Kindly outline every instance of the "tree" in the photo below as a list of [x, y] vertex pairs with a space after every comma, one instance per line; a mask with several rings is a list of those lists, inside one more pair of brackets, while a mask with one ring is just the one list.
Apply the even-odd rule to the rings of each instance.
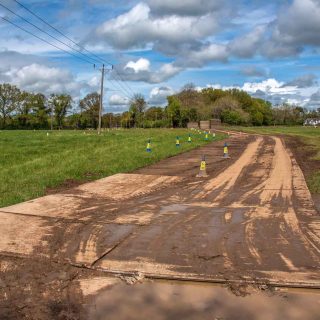
[[229, 95], [228, 96], [224, 96], [220, 98], [219, 98], [214, 102], [213, 107], [212, 113], [213, 117], [217, 119], [221, 118], [221, 115], [224, 110], [231, 110], [240, 109], [240, 104], [236, 99]]
[[49, 110], [46, 106], [46, 97], [42, 94], [38, 93], [40, 94], [29, 94], [28, 100], [29, 99], [28, 103], [30, 104], [31, 108], [32, 117], [31, 121], [32, 121], [31, 125], [35, 128], [41, 128], [43, 129], [48, 127], [48, 115], [50, 111]]
[[1, 124], [1, 128], [5, 128], [7, 123], [8, 118], [9, 118], [16, 109], [20, 96], [20, 91], [16, 86], [5, 83], [4, 84], [0, 84], [0, 106]]
[[17, 106], [16, 110], [18, 126], [20, 128], [27, 128], [31, 126], [32, 120], [32, 115], [31, 113], [32, 109], [31, 98], [32, 94], [24, 91], [20, 93], [19, 98], [17, 102]]
[[162, 120], [164, 116], [164, 111], [162, 107], [151, 107], [145, 111], [145, 119], [148, 120], [154, 121], [158, 120]]
[[179, 102], [178, 98], [174, 96], [169, 96], [171, 97], [167, 97], [168, 103], [168, 105], [166, 109], [167, 116], [168, 118], [171, 122], [172, 127], [178, 127], [180, 123], [181, 107], [180, 100]]
[[143, 120], [143, 115], [146, 109], [147, 104], [143, 95], [139, 94], [135, 94], [131, 101], [130, 102], [130, 107], [129, 112], [130, 112], [133, 124], [135, 127], [141, 125]]
[[98, 125], [99, 116], [100, 102], [100, 95], [95, 92], [88, 94], [85, 98], [81, 99], [79, 104], [81, 112], [81, 121], [83, 126], [85, 127], [88, 125], [91, 127], [96, 129]]
[[70, 95], [64, 94], [56, 95], [58, 94], [52, 94], [49, 99], [49, 103], [54, 112], [54, 115], [56, 123], [60, 130], [63, 126], [63, 122], [68, 110], [71, 109], [72, 99]]

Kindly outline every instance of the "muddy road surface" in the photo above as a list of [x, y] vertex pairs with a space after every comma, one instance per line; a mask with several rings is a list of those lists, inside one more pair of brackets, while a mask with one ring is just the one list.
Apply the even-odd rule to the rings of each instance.
[[[229, 139], [230, 159], [223, 159], [223, 142], [215, 143], [163, 161], [130, 174], [120, 174], [79, 186], [69, 190], [5, 208], [0, 209], [0, 275], [0, 312], [8, 318], [56, 318], [62, 314], [67, 319], [80, 319], [91, 307], [86, 308], [86, 296], [97, 292], [107, 286], [114, 285], [119, 277], [134, 282], [143, 279], [179, 280], [209, 283], [221, 283], [236, 288], [249, 285], [263, 289], [276, 287], [320, 289], [320, 218], [307, 186], [302, 172], [290, 150], [280, 137], [233, 135]], [[196, 178], [202, 155], [206, 155], [208, 178]]]

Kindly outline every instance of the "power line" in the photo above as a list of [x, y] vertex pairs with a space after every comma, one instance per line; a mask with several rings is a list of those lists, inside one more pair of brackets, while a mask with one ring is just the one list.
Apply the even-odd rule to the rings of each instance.
[[83, 50], [89, 53], [94, 56], [102, 62], [104, 62], [112, 66], [113, 64], [109, 62], [102, 59], [101, 58], [77, 43], [72, 39], [63, 33], [58, 29], [46, 21], [37, 14], [18, 1], [16, 0], [11, 0], [13, 1], [20, 5], [23, 8], [31, 14], [37, 18], [51, 28], [64, 37]]
[[[85, 57], [90, 59], [94, 62], [93, 63], [99, 61], [97, 60], [92, 58], [84, 54], [80, 51], [76, 49], [75, 49], [66, 43], [62, 41], [56, 37], [43, 30], [39, 27], [33, 23], [26, 19], [9, 8], [1, 3], [0, 2], [0, 6], [4, 8], [27, 23], [35, 28], [41, 32], [47, 35], [53, 39], [66, 46], [72, 50], [77, 52], [84, 56]], [[92, 62], [90, 63], [92, 64]]]
[[[67, 36], [58, 29], [46, 21], [37, 14], [28, 8], [19, 1], [17, 0], [12, 0], [15, 2], [31, 14], [58, 33], [70, 41], [84, 51], [90, 54], [100, 60], [100, 62], [105, 63], [111, 66], [113, 66], [114, 65], [110, 62], [104, 59], [92, 52], [88, 50], [84, 47], [75, 42], [74, 40]], [[116, 73], [124, 84], [125, 85], [126, 85], [129, 91], [128, 91], [130, 96], [135, 94], [134, 93], [133, 91], [130, 87], [121, 76], [118, 72], [119, 71], [115, 70]], [[119, 84], [119, 80], [115, 79]]]
[[[22, 27], [3, 17], [2, 18], [7, 22], [42, 41], [56, 48], [57, 49], [69, 54], [90, 64], [96, 63], [104, 60], [79, 45], [70, 38], [65, 35], [56, 28], [51, 25], [39, 16], [26, 7], [18, 1], [13, 0], [26, 10], [39, 19], [54, 30], [72, 42], [80, 48], [84, 50], [97, 57], [99, 60], [91, 58], [91, 57], [76, 49], [47, 32], [43, 30], [38, 26], [16, 13], [12, 10], [6, 6], [0, 3], [0, 7], [1, 6], [33, 27], [55, 40], [71, 49], [71, 50], [81, 54], [86, 58], [82, 58], [64, 49], [59, 47], [27, 30]], [[125, 96], [130, 99], [132, 94], [127, 89], [118, 79], [114, 79], [122, 92], [125, 93]], [[107, 64], [113, 66], [111, 63], [107, 62]], [[132, 92], [131, 87], [127, 86], [130, 90]], [[92, 61], [87, 60], [91, 59]], [[115, 86], [115, 84], [112, 85]]]
[[[43, 38], [36, 35], [30, 31], [20, 26], [15, 23], [4, 17], [1, 17], [2, 19], [10, 24], [23, 31], [44, 42], [55, 48], [73, 56], [91, 65], [93, 63], [88, 60], [78, 56], [74, 54], [73, 53], [63, 49], [58, 46], [55, 45]], [[126, 95], [128, 94], [124, 94], [124, 96], [130, 99], [131, 98]], [[123, 93], [123, 90], [121, 90], [119, 91]]]
[[12, 25], [21, 30], [22, 30], [27, 33], [44, 42], [54, 47], [59, 50], [64, 51], [64, 52], [73, 56], [84, 61], [89, 64], [92, 65], [92, 64], [93, 63], [88, 60], [80, 57], [76, 55], [71, 52], [68, 51], [55, 45], [44, 39], [36, 35], [30, 31], [18, 25], [4, 17], [1, 17], [2, 19]]
[[[30, 31], [18, 25], [4, 17], [1, 17], [2, 19], [10, 24], [23, 31], [44, 42], [55, 48], [73, 56], [83, 61], [92, 65], [92, 62], [84, 58], [78, 56], [60, 47], [55, 45], [43, 38], [36, 35]], [[127, 97], [127, 93], [125, 93], [124, 96], [130, 99], [132, 99], [128, 95]], [[123, 89], [119, 88], [121, 89], [117, 91], [119, 91], [123, 93]]]

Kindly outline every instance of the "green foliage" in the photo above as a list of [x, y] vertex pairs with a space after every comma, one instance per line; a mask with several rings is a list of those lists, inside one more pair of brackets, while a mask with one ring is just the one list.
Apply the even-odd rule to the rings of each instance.
[[143, 126], [144, 114], [144, 113], [146, 109], [146, 102], [144, 98], [141, 94], [135, 94], [133, 98], [130, 103], [130, 107], [129, 111], [131, 115], [131, 120], [134, 127], [139, 127]]
[[[129, 110], [119, 114], [110, 113], [102, 115], [102, 127], [106, 128], [121, 127], [125, 128], [186, 127], [188, 122], [195, 122], [203, 120], [218, 119], [227, 124], [237, 124], [249, 126], [276, 125], [302, 125], [307, 118], [320, 118], [320, 110], [308, 110], [301, 107], [284, 104], [280, 106], [272, 107], [271, 103], [251, 96], [247, 93], [238, 89], [227, 90], [208, 88], [197, 90], [193, 84], [189, 83], [177, 94], [167, 97], [168, 103], [166, 107], [152, 106], [148, 108], [144, 97], [140, 94], [135, 94], [130, 103]], [[51, 126], [59, 128], [75, 128], [79, 129], [88, 128], [96, 129], [98, 125], [100, 102], [100, 95], [95, 92], [87, 94], [79, 103], [77, 111], [73, 110], [75, 114], [67, 116], [68, 112], [71, 111], [72, 99], [68, 94], [53, 94], [47, 99], [43, 94], [23, 92], [13, 85], [3, 83], [0, 87], [0, 129], [45, 129]]]
[[12, 112], [17, 108], [17, 104], [20, 98], [20, 94], [21, 94], [20, 90], [15, 86], [8, 84], [4, 83], [6, 84], [0, 84], [0, 107], [1, 125], [0, 123], [1, 128], [5, 128], [8, 118], [10, 118]]
[[100, 96], [98, 93], [94, 92], [89, 94], [83, 98], [80, 102], [80, 108], [81, 112], [80, 125], [81, 128], [86, 128], [88, 127], [96, 129], [98, 125], [99, 114], [100, 102]]
[[232, 125], [238, 125], [245, 124], [246, 122], [246, 120], [242, 113], [241, 115], [241, 110], [230, 110], [226, 109], [222, 111], [221, 116], [221, 120], [225, 123]]
[[171, 96], [167, 98], [168, 100], [168, 105], [166, 109], [166, 113], [168, 117], [168, 118], [171, 122], [172, 127], [177, 127], [180, 125], [181, 113], [181, 104], [179, 100], [175, 96]]
[[55, 116], [56, 123], [59, 129], [62, 129], [63, 125], [63, 122], [68, 110], [72, 108], [71, 107], [72, 99], [70, 95], [62, 94], [58, 95], [56, 94], [52, 94], [49, 100], [49, 104], [54, 113], [54, 118]]
[[[24, 201], [44, 195], [47, 188], [53, 188], [59, 186], [68, 179], [83, 181], [96, 179], [122, 172], [130, 172], [136, 169], [156, 162], [164, 158], [198, 147], [207, 143], [202, 136], [194, 135], [192, 144], [187, 144], [188, 131], [184, 129], [145, 129], [122, 129], [118, 130], [102, 131], [100, 136], [94, 130], [79, 131], [54, 130], [47, 135], [47, 131], [7, 131], [0, 131], [0, 161], [1, 165], [0, 176], [0, 207]], [[152, 138], [152, 154], [147, 154], [145, 150], [148, 138]], [[181, 148], [176, 148], [175, 139], [178, 134], [181, 140]], [[224, 135], [218, 135], [214, 140], [211, 136], [210, 141], [222, 139]]]

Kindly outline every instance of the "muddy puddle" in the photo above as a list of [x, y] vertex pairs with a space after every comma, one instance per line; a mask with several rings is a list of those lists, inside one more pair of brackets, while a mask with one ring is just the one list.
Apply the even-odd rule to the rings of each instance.
[[199, 319], [243, 319], [248, 320], [253, 319], [257, 320], [290, 319], [319, 319], [320, 301], [320, 291], [312, 290], [256, 288], [242, 286], [224, 287], [199, 283], [156, 281], [145, 281], [129, 285], [121, 281], [94, 295], [89, 296], [88, 311], [88, 319], [100, 320], [111, 319]]

